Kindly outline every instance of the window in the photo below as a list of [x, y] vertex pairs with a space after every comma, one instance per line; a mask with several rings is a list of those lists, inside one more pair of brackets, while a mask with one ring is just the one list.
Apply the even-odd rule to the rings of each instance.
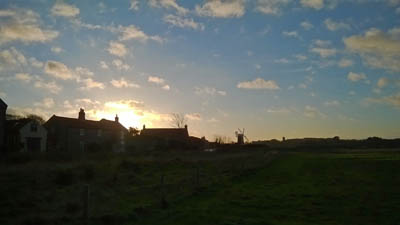
[[100, 137], [102, 136], [102, 130], [100, 128], [97, 132], [97, 136]]
[[85, 134], [85, 130], [84, 129], [80, 129], [80, 136], [84, 136]]
[[30, 128], [31, 132], [37, 132], [37, 124], [38, 123], [32, 122], [30, 126]]

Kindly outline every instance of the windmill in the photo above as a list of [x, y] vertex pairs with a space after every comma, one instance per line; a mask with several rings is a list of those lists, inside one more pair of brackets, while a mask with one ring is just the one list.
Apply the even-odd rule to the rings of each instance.
[[249, 141], [247, 137], [246, 137], [244, 133], [245, 130], [244, 127], [242, 131], [239, 127], [238, 130], [239, 131], [235, 131], [235, 135], [237, 138], [237, 144], [244, 144], [244, 139], [245, 137], [246, 141]]

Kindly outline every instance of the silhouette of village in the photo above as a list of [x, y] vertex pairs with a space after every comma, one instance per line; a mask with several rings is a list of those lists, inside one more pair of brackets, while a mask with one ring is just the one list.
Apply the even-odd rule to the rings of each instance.
[[189, 135], [189, 130], [187, 125], [183, 124], [183, 120], [176, 113], [177, 127], [173, 128], [147, 128], [144, 124], [142, 130], [135, 128], [125, 128], [120, 122], [117, 114], [114, 120], [110, 120], [102, 119], [98, 121], [90, 120], [86, 119], [84, 109], [80, 109], [76, 118], [71, 118], [54, 115], [44, 122], [41, 117], [34, 115], [30, 115], [24, 118], [13, 115], [9, 115], [6, 113], [8, 105], [0, 98], [0, 144], [2, 152], [46, 152], [50, 151], [65, 152], [98, 152], [102, 151], [123, 152], [135, 149], [192, 149], [201, 150], [212, 149], [223, 146], [224, 148], [243, 145], [252, 146], [263, 146], [278, 149], [307, 149], [311, 150], [315, 149], [362, 148], [395, 148], [400, 146], [400, 139], [385, 139], [377, 137], [372, 137], [362, 140], [342, 140], [337, 136], [330, 138], [317, 138], [287, 139], [284, 137], [280, 140], [264, 140], [249, 142], [247, 138], [244, 134], [244, 129], [235, 133], [238, 141], [229, 143], [226, 137], [218, 136], [211, 142], [205, 139], [205, 137], [200, 138]]

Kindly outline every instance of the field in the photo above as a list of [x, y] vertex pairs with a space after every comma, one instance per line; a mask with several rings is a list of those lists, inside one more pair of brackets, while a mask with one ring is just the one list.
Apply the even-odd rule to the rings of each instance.
[[[243, 224], [400, 224], [400, 151], [346, 151], [325, 153], [317, 152], [279, 152], [257, 148], [208, 152], [156, 151], [124, 154], [54, 155], [21, 155], [9, 156], [2, 161], [0, 167], [0, 224], [114, 224], [222, 224], [226, 225]], [[88, 209], [89, 220], [82, 216], [86, 208], [84, 203], [89, 196]], [[83, 193], [87, 184], [89, 188], [89, 195]]]

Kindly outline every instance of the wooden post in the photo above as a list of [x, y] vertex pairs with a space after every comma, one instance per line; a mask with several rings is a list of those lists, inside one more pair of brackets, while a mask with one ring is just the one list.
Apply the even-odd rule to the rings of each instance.
[[87, 225], [89, 221], [89, 189], [89, 184], [86, 184], [84, 187], [83, 194], [82, 192], [83, 208], [83, 224]]

